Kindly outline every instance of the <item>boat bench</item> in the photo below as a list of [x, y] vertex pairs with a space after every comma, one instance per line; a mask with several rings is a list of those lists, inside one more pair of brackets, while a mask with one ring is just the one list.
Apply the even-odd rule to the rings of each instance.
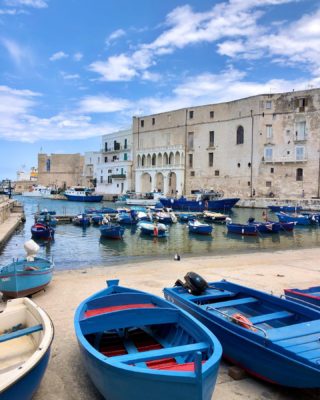
[[230, 300], [222, 302], [211, 304], [210, 307], [215, 308], [233, 307], [234, 306], [252, 303], [258, 301], [258, 299], [251, 297], [248, 297], [239, 299], [231, 300]]
[[196, 296], [191, 294], [189, 296], [185, 296], [185, 298], [195, 303], [203, 301], [208, 301], [212, 300], [213, 301], [220, 298], [229, 297], [231, 298], [235, 296], [235, 293], [228, 291], [211, 290], [209, 294]]
[[267, 314], [259, 315], [254, 317], [250, 317], [250, 320], [253, 325], [256, 325], [265, 322], [282, 318], [292, 317], [291, 316], [295, 314], [285, 311], [278, 311], [280, 312], [275, 312]]
[[34, 326], [18, 330], [10, 333], [0, 335], [0, 343], [27, 335], [43, 330], [43, 326], [40, 324]]

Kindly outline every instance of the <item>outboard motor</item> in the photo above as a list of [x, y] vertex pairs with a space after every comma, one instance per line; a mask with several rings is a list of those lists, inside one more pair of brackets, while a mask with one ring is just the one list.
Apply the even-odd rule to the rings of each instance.
[[193, 272], [189, 272], [184, 276], [185, 282], [180, 281], [182, 280], [177, 280], [175, 284], [175, 286], [182, 286], [190, 293], [194, 295], [201, 295], [209, 286], [205, 279], [200, 276], [199, 274]]

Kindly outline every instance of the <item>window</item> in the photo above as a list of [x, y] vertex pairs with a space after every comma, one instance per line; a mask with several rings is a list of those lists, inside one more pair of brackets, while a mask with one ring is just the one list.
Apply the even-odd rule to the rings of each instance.
[[109, 169], [108, 172], [109, 174], [112, 173], [112, 169]]
[[193, 167], [193, 154], [189, 154], [188, 156], [189, 164], [188, 162], [189, 168], [191, 168]]
[[266, 187], [271, 187], [272, 186], [272, 182], [270, 181], [266, 181]]
[[296, 161], [300, 161], [305, 159], [305, 150], [304, 146], [296, 146], [295, 151], [296, 157]]
[[296, 181], [303, 181], [303, 170], [302, 168], [298, 168], [296, 171]]
[[214, 111], [210, 111], [210, 118], [213, 119], [214, 117]]
[[112, 180], [111, 176], [108, 176], [108, 184], [111, 184], [112, 182]]
[[248, 180], [247, 184], [250, 188], [251, 185], [251, 182], [249, 181]]
[[266, 109], [271, 109], [272, 107], [272, 101], [266, 101]]
[[215, 176], [219, 176], [219, 170], [215, 170]]
[[209, 167], [212, 167], [213, 165], [213, 161], [214, 157], [213, 152], [210, 152], [209, 155]]
[[100, 183], [103, 183], [103, 176], [100, 176]]
[[190, 176], [194, 176], [193, 177], [195, 176], [195, 171], [190, 171]]
[[209, 147], [213, 147], [214, 145], [214, 131], [210, 131], [209, 134]]
[[152, 121], [152, 125], [155, 125], [155, 118], [153, 116]]
[[238, 162], [237, 167], [240, 168], [241, 166], [240, 162], [239, 164]]
[[124, 161], [127, 161], [128, 159], [128, 157], [127, 153], [124, 153]]
[[273, 157], [273, 148], [271, 147], [266, 147], [264, 150], [264, 156], [266, 161], [272, 161]]
[[193, 149], [194, 147], [194, 133], [192, 132], [188, 132], [188, 147], [189, 149]]
[[141, 120], [140, 122], [140, 126], [143, 127], [144, 127], [144, 120]]
[[127, 149], [127, 139], [125, 139], [124, 142], [124, 149]]
[[274, 173], [274, 168], [271, 168], [270, 171], [270, 173]]
[[100, 162], [100, 157], [98, 157], [98, 165]]
[[120, 150], [120, 143], [115, 140], [114, 143], [114, 150]]
[[272, 125], [266, 125], [266, 137], [267, 139], [271, 139], [273, 135], [273, 130]]
[[306, 136], [306, 121], [301, 121], [296, 124], [296, 140], [305, 140]]
[[155, 166], [156, 164], [156, 156], [157, 155], [153, 154], [152, 159], [152, 166]]
[[108, 151], [108, 143], [106, 141], [105, 146], [105, 151]]
[[105, 163], [109, 162], [108, 161], [108, 157], [107, 156], [105, 157], [104, 158]]
[[51, 166], [51, 161], [52, 160], [48, 159], [46, 161], [46, 171], [49, 172], [50, 172]]
[[237, 145], [239, 144], [243, 144], [244, 142], [244, 130], [242, 126], [240, 125], [237, 129], [237, 142], [236, 140]]
[[194, 111], [189, 111], [189, 119], [193, 119], [194, 115]]

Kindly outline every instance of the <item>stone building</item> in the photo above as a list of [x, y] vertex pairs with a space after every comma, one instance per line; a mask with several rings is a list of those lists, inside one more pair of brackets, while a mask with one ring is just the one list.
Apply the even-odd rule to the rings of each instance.
[[64, 188], [83, 184], [83, 179], [84, 157], [78, 153], [76, 154], [53, 154], [49, 155], [41, 153], [38, 156], [38, 184], [55, 188]]
[[199, 189], [213, 189], [222, 191], [227, 195], [240, 195], [240, 197], [273, 195], [283, 197], [319, 196], [320, 174], [320, 131], [319, 124], [320, 88], [302, 91], [278, 94], [265, 94], [229, 102], [188, 108], [144, 117], [133, 117], [134, 178], [137, 191], [161, 190], [168, 194], [188, 194]]

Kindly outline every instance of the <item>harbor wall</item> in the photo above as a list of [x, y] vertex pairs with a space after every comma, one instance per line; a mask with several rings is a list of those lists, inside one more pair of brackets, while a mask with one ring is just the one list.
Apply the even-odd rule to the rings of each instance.
[[0, 196], [0, 248], [5, 244], [7, 240], [11, 237], [18, 227], [25, 221], [24, 210], [23, 205], [15, 200], [9, 199], [8, 196]]

